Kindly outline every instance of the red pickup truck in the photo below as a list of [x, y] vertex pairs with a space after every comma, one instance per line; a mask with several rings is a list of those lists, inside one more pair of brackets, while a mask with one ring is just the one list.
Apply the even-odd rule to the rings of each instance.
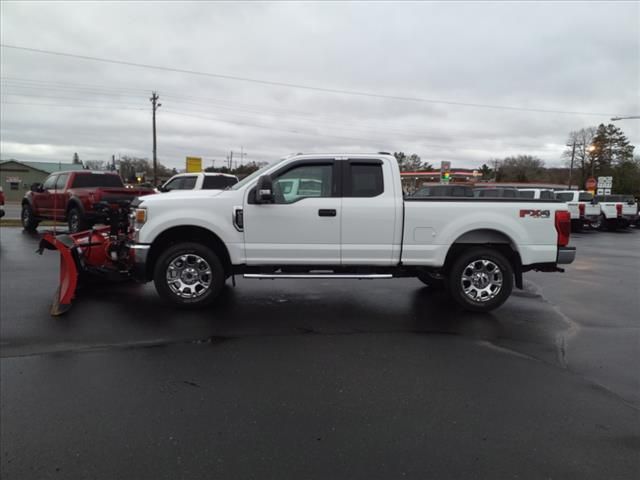
[[52, 174], [41, 184], [37, 183], [32, 185], [30, 191], [26, 193], [22, 201], [22, 209], [21, 218], [24, 229], [30, 231], [35, 231], [40, 221], [45, 220], [67, 221], [70, 232], [75, 233], [89, 228], [101, 218], [94, 208], [94, 204], [101, 202], [115, 203], [125, 200], [131, 200], [136, 197], [154, 193], [154, 189], [146, 188], [126, 188], [120, 176], [114, 172], [80, 170], [67, 172], [56, 172]]

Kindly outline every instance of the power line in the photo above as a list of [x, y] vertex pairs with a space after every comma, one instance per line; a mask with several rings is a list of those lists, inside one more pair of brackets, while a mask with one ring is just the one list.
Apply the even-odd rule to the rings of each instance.
[[615, 116], [615, 113], [582, 112], [532, 108], [487, 104], [430, 99], [414, 97], [381, 94], [352, 90], [322, 87], [300, 84], [251, 78], [239, 76], [162, 66], [84, 55], [74, 54], [63, 52], [0, 43], [0, 47], [43, 54], [121, 65], [165, 71], [207, 77], [280, 87], [284, 87], [336, 94], [401, 101], [406, 101], [478, 108], [539, 113], [575, 115], [594, 116]]

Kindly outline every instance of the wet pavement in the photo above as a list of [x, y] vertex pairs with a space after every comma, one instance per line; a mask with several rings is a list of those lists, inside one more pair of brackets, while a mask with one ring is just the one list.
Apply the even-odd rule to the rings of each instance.
[[1, 472], [3, 478], [360, 478], [414, 477], [419, 478], [632, 478], [640, 473], [640, 303], [640, 231], [583, 233], [573, 237], [579, 256], [564, 274], [525, 274], [526, 288], [490, 315], [462, 312], [444, 293], [432, 291], [413, 278], [383, 281], [263, 281], [238, 279], [236, 288], [228, 286], [217, 305], [202, 311], [184, 311], [162, 304], [152, 285], [122, 284], [84, 288], [68, 315], [51, 319], [47, 311], [57, 283], [57, 254], [35, 255], [38, 238], [11, 227], [0, 229], [0, 276]]

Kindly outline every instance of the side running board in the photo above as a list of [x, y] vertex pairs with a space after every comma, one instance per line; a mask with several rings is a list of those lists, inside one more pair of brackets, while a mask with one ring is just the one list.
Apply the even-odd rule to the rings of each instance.
[[253, 279], [388, 279], [393, 278], [393, 274], [317, 274], [313, 273], [307, 274], [285, 274], [244, 274], [244, 278]]

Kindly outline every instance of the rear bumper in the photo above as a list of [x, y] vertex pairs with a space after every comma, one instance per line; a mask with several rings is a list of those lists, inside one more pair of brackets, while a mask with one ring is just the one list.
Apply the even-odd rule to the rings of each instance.
[[575, 259], [576, 253], [576, 247], [559, 247], [558, 250], [556, 264], [568, 264], [572, 263]]
[[147, 261], [150, 248], [150, 245], [144, 244], [131, 244], [129, 254], [132, 261], [132, 269], [131, 274], [134, 279], [141, 282], [148, 282], [147, 273]]

